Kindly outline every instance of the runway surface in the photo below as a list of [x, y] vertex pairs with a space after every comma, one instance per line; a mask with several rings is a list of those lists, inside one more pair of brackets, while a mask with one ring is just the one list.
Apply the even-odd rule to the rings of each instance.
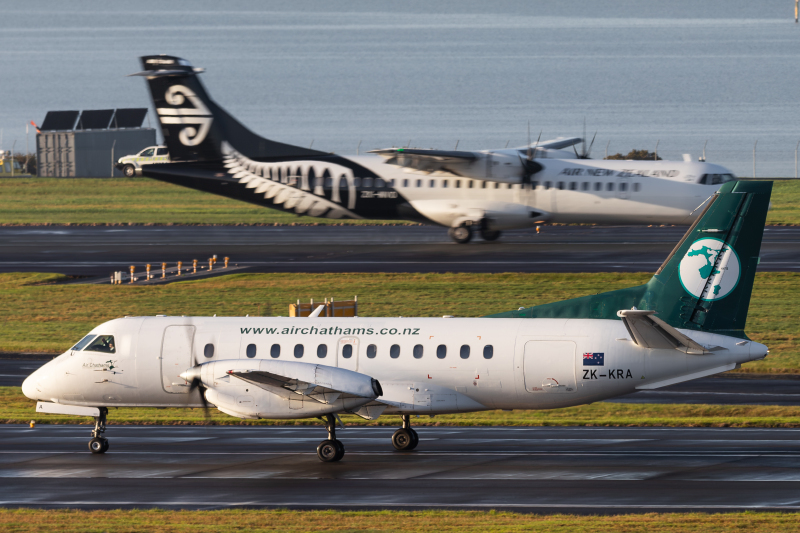
[[[204, 261], [212, 255], [229, 256], [232, 262], [258, 272], [529, 272], [655, 271], [686, 231], [686, 227], [545, 226], [539, 234], [532, 230], [506, 231], [498, 242], [474, 241], [466, 245], [458, 245], [449, 240], [443, 227], [409, 226], [151, 227], [55, 227], [0, 227], [0, 272], [27, 271], [57, 272], [69, 275], [104, 276], [115, 270], [127, 270], [128, 265], [137, 265], [140, 272], [146, 264]], [[759, 267], [763, 271], [800, 270], [800, 227], [767, 227]]]
[[359, 509], [411, 509], [418, 508], [499, 509], [535, 512], [603, 513], [699, 510], [800, 510], [800, 430], [779, 429], [683, 428], [418, 428], [421, 443], [415, 452], [395, 452], [389, 442], [394, 428], [348, 428], [338, 433], [348, 452], [339, 464], [320, 463], [313, 450], [325, 436], [322, 427], [109, 427], [110, 451], [101, 457], [88, 453], [89, 426], [38, 426], [34, 428], [0, 425], [0, 505], [95, 508], [169, 507], [176, 508], [273, 507]]
[[[800, 405], [800, 376], [784, 375], [769, 376], [761, 375], [726, 374], [719, 376], [699, 379], [651, 391], [641, 391], [610, 400], [617, 403], [654, 403], [673, 404], [678, 403], [701, 404], [766, 405], [795, 406]], [[4, 359], [0, 356], [0, 386], [20, 386], [26, 377], [50, 359]]]

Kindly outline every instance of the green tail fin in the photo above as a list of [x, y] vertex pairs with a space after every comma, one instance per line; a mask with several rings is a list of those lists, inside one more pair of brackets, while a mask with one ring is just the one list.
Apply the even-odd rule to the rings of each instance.
[[617, 311], [634, 307], [644, 310], [655, 310], [660, 318], [673, 327], [717, 332], [722, 334], [744, 337], [744, 331], [773, 182], [735, 181], [724, 185], [711, 199], [705, 209], [648, 283], [640, 286], [498, 314], [492, 317], [578, 318], [618, 319]]

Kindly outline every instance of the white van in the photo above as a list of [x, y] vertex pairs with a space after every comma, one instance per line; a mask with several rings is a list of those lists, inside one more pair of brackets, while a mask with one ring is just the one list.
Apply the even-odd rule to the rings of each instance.
[[141, 175], [141, 166], [147, 164], [169, 163], [170, 159], [168, 151], [166, 146], [152, 146], [144, 149], [137, 154], [125, 156], [118, 159], [116, 168], [120, 169], [125, 177], [132, 177]]

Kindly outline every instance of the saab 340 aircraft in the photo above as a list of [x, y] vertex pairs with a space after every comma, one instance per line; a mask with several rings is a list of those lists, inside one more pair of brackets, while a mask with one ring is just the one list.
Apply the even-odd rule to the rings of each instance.
[[370, 420], [389, 414], [402, 416], [402, 427], [393, 434], [392, 443], [397, 450], [413, 450], [418, 444], [417, 432], [410, 427], [410, 416], [502, 409], [547, 409], [579, 405], [724, 372], [767, 355], [767, 347], [748, 338], [744, 331], [772, 185], [768, 182], [738, 181], [724, 184], [648, 283], [635, 287], [476, 318], [368, 318], [192, 317], [188, 316], [124, 317], [100, 324], [74, 346], [29, 376], [21, 387], [26, 396], [37, 401], [37, 412], [92, 416], [96, 422], [88, 448], [95, 454], [109, 449], [104, 434], [108, 407], [202, 407], [208, 402], [224, 413], [243, 419], [289, 419], [319, 417], [325, 422], [329, 436], [316, 449], [321, 461], [339, 461], [346, 451], [334, 432], [339, 413], [351, 413]]
[[[726, 182], [736, 178], [722, 166], [699, 162], [590, 160], [585, 145], [580, 156], [574, 147], [582, 138], [558, 139], [511, 149], [475, 151], [450, 151], [397, 148], [375, 150], [370, 154], [347, 157], [263, 139], [248, 130], [211, 99], [197, 76], [200, 71], [181, 58], [162, 55], [141, 57], [144, 71], [137, 74], [146, 77], [172, 163], [143, 165], [142, 174], [152, 178], [301, 215], [332, 218], [409, 220], [448, 226], [451, 238], [460, 244], [470, 241], [476, 229], [484, 240], [497, 240], [501, 230], [531, 227], [540, 222], [616, 224], [692, 224], [700, 204]], [[572, 146], [576, 156], [560, 149]]]

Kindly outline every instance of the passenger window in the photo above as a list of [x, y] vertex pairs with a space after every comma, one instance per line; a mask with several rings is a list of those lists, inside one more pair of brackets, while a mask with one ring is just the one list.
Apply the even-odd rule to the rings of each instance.
[[634, 183], [633, 186], [633, 191], [635, 192], [639, 192], [640, 188], [640, 184], [638, 183]]
[[395, 179], [393, 178], [388, 180], [388, 184], [390, 187], [394, 187], [395, 185]]
[[375, 181], [375, 186], [376, 188], [380, 188], [385, 187], [385, 183], [383, 179], [379, 178], [376, 178]]
[[423, 356], [423, 352], [424, 352], [422, 344], [418, 344], [414, 346], [413, 351], [413, 357], [417, 359], [421, 359]]
[[493, 356], [493, 346], [491, 345], [485, 345], [483, 351], [483, 357], [486, 359], [491, 359]]
[[590, 188], [590, 183], [588, 182], [583, 182], [582, 185], [582, 190], [584, 191], [588, 191]]
[[249, 358], [253, 358], [255, 357], [257, 352], [257, 348], [255, 344], [249, 344], [246, 349], [246, 356]]
[[487, 188], [487, 183], [486, 181], [482, 181], [481, 184], [481, 188]]
[[470, 346], [468, 345], [462, 345], [460, 349], [460, 357], [463, 359], [468, 359], [470, 354]]
[[368, 178], [364, 178], [363, 182], [363, 186], [366, 188], [369, 188], [373, 186], [373, 178], [366, 177]]
[[446, 354], [447, 350], [446, 345], [439, 345], [437, 348], [437, 358], [442, 359], [446, 358]]
[[544, 188], [545, 190], [549, 190], [551, 188], [552, 184], [550, 181], [545, 181], [544, 184]]
[[[361, 178], [357, 177], [356, 176], [353, 180], [354, 188], [355, 186], [357, 188], [361, 186]], [[365, 182], [367, 178], [365, 178]]]
[[371, 359], [375, 358], [377, 353], [377, 349], [376, 345], [373, 344], [369, 344], [366, 351], [367, 358]]
[[499, 189], [501, 184], [499, 182], [495, 182], [494, 184], [494, 188], [497, 189]]
[[417, 179], [416, 182], [416, 187], [422, 187], [422, 181], [421, 179]]
[[539, 183], [538, 181], [532, 181], [531, 186], [532, 189], [536, 189], [538, 187]]
[[317, 350], [317, 354], [318, 358], [325, 358], [327, 355], [327, 350], [328, 348], [326, 344], [319, 344]]
[[327, 188], [332, 188], [332, 178], [328, 177], [327, 176], [324, 180], [324, 187]]
[[447, 188], [448, 186], [448, 181], [449, 180], [446, 179], [442, 180], [442, 186], [443, 188]]
[[273, 344], [270, 350], [270, 354], [272, 358], [278, 358], [280, 355], [281, 348], [279, 344]]
[[390, 351], [390, 357], [394, 359], [398, 358], [400, 354], [400, 349], [399, 345], [395, 344], [391, 346]]
[[304, 345], [302, 344], [296, 344], [294, 348], [294, 357], [297, 358], [302, 358], [302, 357], [304, 353]]
[[346, 179], [340, 179], [339, 182], [339, 187], [342, 189], [344, 189], [348, 187], [348, 183]]
[[627, 183], [623, 182], [619, 184], [619, 190], [623, 192], [625, 192], [627, 189]]
[[214, 345], [211, 343], [209, 343], [204, 346], [204, 356], [207, 358], [212, 358], [214, 354]]
[[474, 188], [474, 181], [472, 180], [468, 180], [468, 188]]
[[167, 148], [163, 147], [165, 148], [158, 148], [156, 152], [156, 155], [159, 156], [164, 156], [168, 155], [168, 151]]
[[353, 346], [349, 344], [347, 344], [343, 346], [342, 350], [342, 354], [343, 358], [348, 359], [352, 356], [353, 352]]
[[607, 191], [614, 191], [614, 184], [613, 182], [609, 182], [608, 184], [607, 182]]
[[599, 192], [600, 191], [602, 190], [602, 183], [600, 182], [596, 182], [594, 188], [594, 190]]
[[[85, 351], [91, 351], [105, 353], [115, 353], [115, 346], [114, 337], [110, 335], [100, 335], [93, 340], [85, 349]], [[212, 346], [212, 356], [213, 354], [213, 344]]]
[[403, 187], [408, 187], [409, 185], [409, 181], [408, 179], [404, 179], [403, 182]]
[[455, 180], [455, 188], [460, 188], [461, 186], [461, 181], [459, 180]]
[[578, 189], [578, 185], [577, 182], [570, 182], [569, 190], [576, 190]]
[[70, 349], [74, 351], [79, 351], [81, 350], [90, 342], [97, 336], [95, 335], [87, 335], [75, 345]]
[[509, 183], [508, 183], [506, 187], [507, 189], [511, 189], [513, 188], [513, 184]]

